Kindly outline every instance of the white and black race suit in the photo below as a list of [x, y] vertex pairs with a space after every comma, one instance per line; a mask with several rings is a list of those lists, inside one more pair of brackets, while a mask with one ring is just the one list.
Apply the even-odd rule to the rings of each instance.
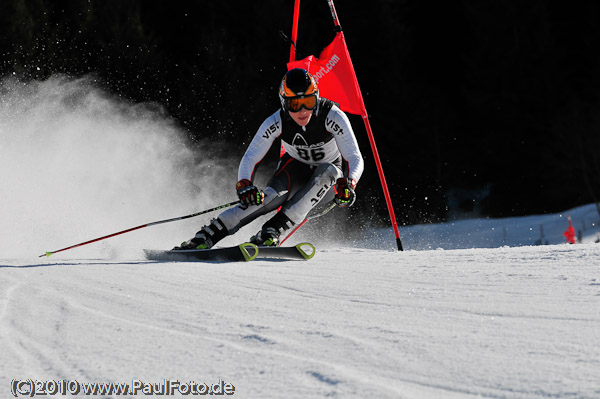
[[281, 158], [276, 171], [265, 189], [265, 200], [263, 204], [246, 208], [239, 206], [229, 209], [219, 216], [230, 234], [259, 216], [274, 210], [281, 206], [287, 217], [296, 224], [302, 221], [313, 207], [323, 200], [333, 200], [332, 188], [338, 178], [345, 176], [356, 181], [360, 179], [364, 166], [363, 159], [348, 117], [336, 104], [327, 99], [321, 98], [308, 124], [304, 127], [300, 126], [283, 110], [276, 111], [264, 121], [255, 135], [240, 163], [237, 180], [247, 179], [252, 181], [257, 167], [274, 143], [281, 143], [285, 153]]

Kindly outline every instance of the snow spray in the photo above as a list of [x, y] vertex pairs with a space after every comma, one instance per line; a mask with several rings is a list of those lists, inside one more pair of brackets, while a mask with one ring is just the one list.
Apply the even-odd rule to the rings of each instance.
[[[44, 81], [23, 82], [13, 78], [6, 78], [0, 82], [0, 233], [0, 251], [3, 259], [33, 257], [51, 248], [61, 247], [156, 219], [175, 217], [235, 199], [235, 192], [231, 187], [237, 176], [237, 160], [210, 159], [211, 150], [202, 146], [191, 151], [185, 132], [156, 104], [136, 104], [122, 99], [98, 87], [90, 77], [78, 78], [54, 76]], [[116, 257], [149, 247], [169, 248], [192, 236], [207, 220], [192, 220], [134, 233], [76, 250], [64, 257]]]

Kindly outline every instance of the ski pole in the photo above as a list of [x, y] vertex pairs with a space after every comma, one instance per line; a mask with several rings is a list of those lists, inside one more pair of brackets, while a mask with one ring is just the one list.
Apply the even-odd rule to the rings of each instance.
[[282, 244], [291, 236], [302, 226], [309, 220], [317, 218], [323, 216], [336, 207], [337, 204], [334, 202], [329, 206], [319, 213], [308, 217], [306, 218], [294, 229], [280, 242], [280, 246]]
[[44, 256], [48, 257], [53, 254], [71, 249], [102, 240], [139, 229], [155, 225], [186, 219], [194, 217], [214, 211], [232, 206], [241, 202], [239, 200], [225, 204], [202, 211], [188, 215], [164, 220], [149, 223], [128, 229], [115, 233], [91, 240], [78, 244], [67, 247], [59, 250], [46, 252], [46, 253], [39, 256], [40, 257]]

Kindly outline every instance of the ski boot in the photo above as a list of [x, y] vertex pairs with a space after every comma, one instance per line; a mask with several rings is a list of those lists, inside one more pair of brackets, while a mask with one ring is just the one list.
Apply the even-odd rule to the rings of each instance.
[[201, 230], [197, 232], [195, 236], [189, 240], [184, 242], [179, 246], [172, 248], [176, 250], [207, 249], [211, 248], [219, 241], [228, 235], [228, 231], [219, 219], [213, 219], [210, 225], [204, 226]]
[[250, 242], [258, 246], [279, 246], [281, 234], [293, 226], [294, 224], [284, 213], [280, 211], [275, 216], [265, 223], [260, 231], [250, 239]]
[[274, 247], [279, 246], [279, 240], [280, 234], [275, 228], [271, 227], [262, 228], [257, 234], [251, 237], [250, 243], [254, 244], [258, 246], [270, 246]]

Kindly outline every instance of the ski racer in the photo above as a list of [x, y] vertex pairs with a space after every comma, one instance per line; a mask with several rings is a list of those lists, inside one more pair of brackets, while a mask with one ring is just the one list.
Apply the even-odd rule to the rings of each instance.
[[[223, 238], [236, 232], [242, 227], [259, 217], [280, 208], [276, 214], [266, 221], [259, 232], [250, 239], [252, 243], [262, 246], [278, 246], [281, 234], [304, 220], [308, 213], [320, 202], [334, 200], [340, 207], [349, 207], [355, 202], [355, 188], [364, 168], [363, 159], [348, 117], [333, 101], [320, 97], [316, 80], [307, 70], [296, 68], [287, 72], [281, 82], [279, 93], [281, 108], [266, 119], [259, 128], [240, 162], [236, 190], [241, 203], [223, 212], [208, 225], [203, 227], [195, 236], [174, 249], [209, 249]], [[278, 137], [286, 153], [280, 158], [277, 168], [263, 191], [253, 184], [254, 175], [257, 167], [274, 143], [279, 143]]]

